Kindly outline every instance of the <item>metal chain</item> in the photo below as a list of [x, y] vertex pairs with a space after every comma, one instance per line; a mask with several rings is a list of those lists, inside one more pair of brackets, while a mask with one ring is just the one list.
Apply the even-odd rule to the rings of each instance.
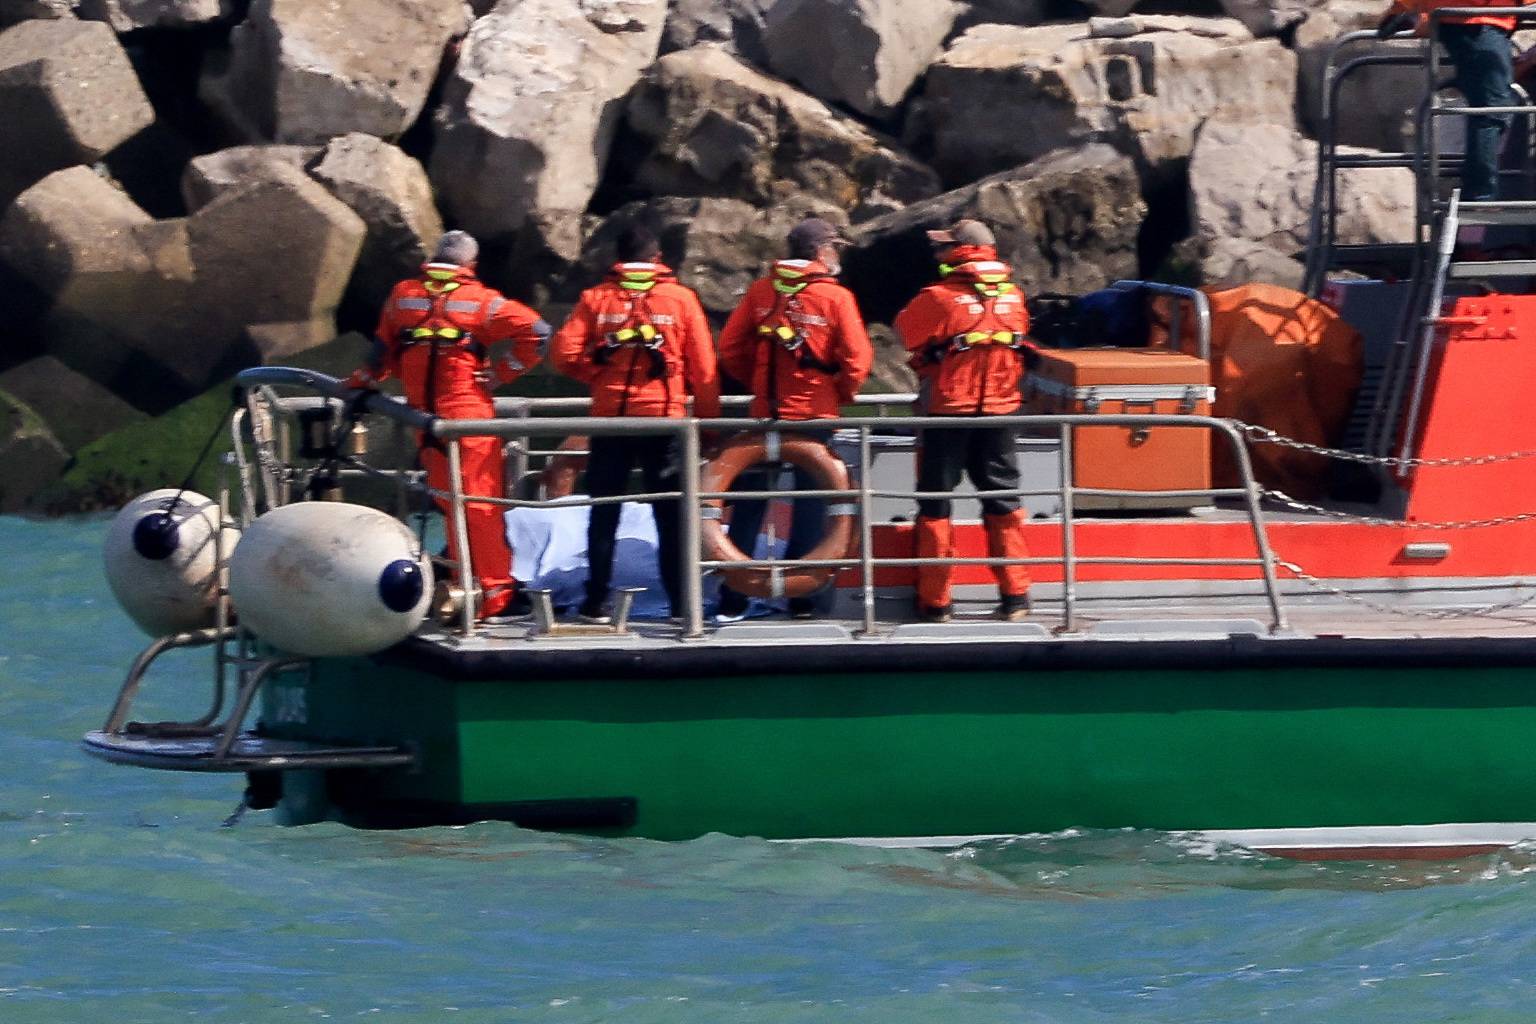
[[1452, 521], [1431, 521], [1405, 520], [1346, 512], [1300, 501], [1282, 491], [1258, 486], [1262, 496], [1273, 500], [1294, 511], [1341, 520], [1351, 521], [1373, 526], [1407, 527], [1435, 531], [1446, 531], [1483, 528], [1508, 525], [1536, 520], [1536, 511], [1474, 520]]
[[1528, 588], [1526, 596], [1505, 602], [1465, 609], [1429, 609], [1380, 603], [1327, 583], [1303, 569], [1296, 563], [1276, 558], [1275, 565], [1293, 574], [1295, 578], [1317, 591], [1341, 598], [1362, 607], [1381, 613], [1403, 617], [1436, 620], [1448, 620], [1490, 617], [1496, 613], [1528, 607], [1536, 602], [1536, 588]]
[[1373, 455], [1331, 448], [1287, 437], [1269, 428], [1234, 420], [1233, 424], [1250, 440], [1259, 443], [1271, 444], [1347, 462], [1399, 468], [1479, 466], [1536, 458], [1536, 450], [1526, 450], [1501, 454], [1442, 458], [1399, 458]]

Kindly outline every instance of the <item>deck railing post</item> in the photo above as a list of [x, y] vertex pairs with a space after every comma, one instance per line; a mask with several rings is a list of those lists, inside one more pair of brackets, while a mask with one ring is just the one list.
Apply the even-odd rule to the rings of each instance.
[[701, 444], [698, 418], [690, 417], [681, 426], [681, 475], [682, 499], [679, 503], [682, 571], [684, 638], [697, 638], [703, 636], [702, 570], [700, 564], [702, 560], [700, 481]]
[[1279, 597], [1275, 569], [1275, 561], [1264, 525], [1260, 494], [1246, 446], [1241, 436], [1229, 422], [1217, 420], [1215, 427], [1224, 435], [1231, 446], [1240, 472], [1246, 505], [1258, 552], [1261, 571], [1271, 612], [1271, 632], [1277, 632], [1287, 627], [1287, 621]]
[[863, 621], [862, 631], [865, 636], [874, 635], [876, 616], [875, 611], [874, 556], [873, 552], [871, 474], [871, 431], [869, 426], [860, 426], [859, 431], [859, 492], [860, 514], [860, 551]]
[[1075, 577], [1074, 476], [1073, 428], [1068, 424], [1064, 423], [1059, 426], [1059, 456], [1061, 500], [1063, 582], [1062, 586], [1063, 620], [1059, 631], [1072, 632], [1075, 628]]
[[455, 536], [455, 556], [458, 562], [460, 587], [463, 597], [461, 611], [461, 625], [465, 636], [474, 635], [477, 603], [474, 594], [475, 581], [467, 530], [467, 521], [461, 473], [462, 465], [460, 440], [455, 437], [448, 444], [449, 481], [451, 513]]

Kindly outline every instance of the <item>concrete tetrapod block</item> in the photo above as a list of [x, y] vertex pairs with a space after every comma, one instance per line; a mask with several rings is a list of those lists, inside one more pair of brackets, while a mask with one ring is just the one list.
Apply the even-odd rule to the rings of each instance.
[[350, 286], [351, 299], [370, 309], [380, 306], [397, 280], [416, 273], [443, 232], [443, 223], [434, 203], [430, 182], [421, 163], [394, 146], [368, 135], [354, 133], [332, 140], [318, 161], [309, 168], [310, 175], [363, 219], [368, 231]]
[[876, 120], [890, 117], [938, 52], [961, 8], [948, 0], [925, 0], [919, 3], [898, 3], [885, 0], [779, 0], [768, 13], [765, 40], [770, 68], [828, 102], [842, 104]]
[[73, 18], [77, 0], [0, 0], [0, 29], [28, 20], [39, 19], [64, 19]]
[[626, 117], [632, 135], [645, 143], [636, 154], [620, 154], [618, 163], [629, 162], [633, 184], [649, 194], [727, 196], [766, 206], [798, 191], [812, 193], [841, 207], [858, 221], [939, 193], [938, 175], [912, 157], [880, 139], [857, 122], [783, 82], [753, 70], [717, 46], [702, 46], [665, 56], [650, 69], [630, 99]]
[[357, 130], [392, 139], [405, 131], [420, 115], [450, 39], [465, 30], [465, 7], [458, 3], [424, 3], [417, 0], [255, 0], [246, 18], [232, 33], [227, 61], [211, 63], [200, 84], [200, 95], [244, 139], [319, 145], [334, 136]]
[[0, 206], [53, 171], [74, 165], [93, 162], [153, 122], [155, 114], [116, 35], [105, 24], [68, 20], [28, 20], [0, 33], [0, 148]]
[[844, 281], [856, 292], [869, 320], [887, 322], [917, 290], [935, 278], [936, 270], [926, 230], [948, 226], [961, 218], [978, 218], [993, 228], [1000, 258], [1012, 264], [1015, 278], [1030, 295], [1042, 292], [1082, 293], [1137, 274], [1137, 239], [1147, 211], [1134, 162], [1104, 144], [1093, 144], [1079, 149], [1058, 151], [1038, 160], [858, 226], [844, 261]]
[[333, 318], [362, 246], [367, 226], [352, 210], [298, 170], [275, 165], [270, 177], [222, 196], [193, 213], [187, 221], [190, 252], [198, 273], [199, 307], [218, 330], [240, 335], [246, 325], [303, 322]]
[[[112, 184], [83, 166], [53, 173], [18, 197], [0, 220], [0, 260], [45, 292], [54, 303], [41, 329], [50, 354], [145, 409], [177, 400], [186, 393], [187, 385], [173, 383], [179, 375], [192, 373], [221, 349], [218, 340], [199, 330], [194, 344], [184, 342], [192, 325], [193, 272], [183, 220], [155, 221]], [[178, 358], [176, 348], [185, 343], [189, 351]]]
[[1173, 176], [1192, 150], [1197, 127], [1215, 114], [1228, 119], [1293, 125], [1296, 57], [1276, 40], [1257, 40], [1236, 20], [1140, 16], [1029, 28], [983, 24], [960, 36], [930, 69], [912, 135], [927, 134], [936, 168], [948, 181], [959, 183], [1022, 164], [1059, 147], [1105, 140], [1133, 156], [1155, 179]]
[[428, 169], [447, 218], [487, 240], [507, 237], [524, 230], [537, 234], [555, 255], [572, 262], [579, 256], [580, 220], [600, 179], [627, 94], [656, 55], [667, 8], [666, 0], [506, 0], [473, 24], [433, 119], [437, 136]]
[[240, 6], [233, 0], [78, 0], [78, 17], [105, 22], [119, 33], [151, 28], [180, 28], [233, 19], [237, 14]]
[[69, 459], [68, 453], [31, 408], [0, 390], [0, 465], [6, 469], [0, 476], [0, 514], [9, 514], [31, 510], [33, 497], [58, 478]]
[[181, 186], [182, 197], [189, 211], [196, 211], [223, 195], [242, 190], [259, 181], [267, 180], [281, 173], [272, 168], [302, 169], [321, 153], [320, 147], [291, 145], [241, 145], [198, 156], [189, 161], [182, 175]]
[[143, 414], [98, 383], [71, 369], [54, 356], [42, 356], [0, 373], [0, 390], [30, 408], [64, 449], [73, 452], [98, 438], [146, 418]]

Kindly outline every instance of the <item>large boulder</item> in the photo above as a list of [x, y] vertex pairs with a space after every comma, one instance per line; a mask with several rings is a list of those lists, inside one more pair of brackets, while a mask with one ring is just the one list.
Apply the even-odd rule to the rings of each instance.
[[[356, 213], [299, 170], [274, 164], [267, 178], [220, 197], [187, 218], [188, 243], [198, 282], [198, 302], [216, 331], [248, 340], [270, 339], [267, 348], [258, 347], [260, 356], [271, 359], [333, 338], [335, 314], [360, 253], [368, 227]], [[266, 334], [250, 332], [257, 325], [268, 325]]]
[[1173, 175], [1193, 148], [1196, 128], [1213, 113], [1233, 119], [1293, 124], [1295, 57], [1276, 40], [1256, 40], [1235, 20], [1134, 16], [1028, 28], [999, 25], [979, 25], [958, 38], [928, 72], [920, 117], [915, 119], [914, 135], [929, 134], [936, 167], [947, 181], [958, 183], [1022, 164], [1058, 147], [1102, 140], [1132, 155], [1155, 179]]
[[165, 386], [182, 368], [155, 357], [159, 347], [193, 334], [202, 350], [218, 348], [217, 339], [194, 334], [188, 313], [193, 274], [182, 221], [156, 222], [123, 193], [87, 168], [77, 167], [53, 173], [18, 197], [0, 220], [0, 260], [47, 294], [53, 304], [41, 328], [50, 352], [71, 367], [140, 405], [175, 400], [176, 388]]
[[845, 280], [854, 288], [869, 319], [887, 322], [916, 291], [933, 278], [934, 266], [925, 231], [950, 225], [960, 218], [976, 218], [988, 224], [997, 236], [999, 256], [1013, 265], [1016, 277], [1027, 293], [1054, 292], [1083, 293], [1137, 273], [1137, 237], [1146, 211], [1136, 169], [1129, 158], [1100, 143], [1073, 150], [1064, 150], [859, 226], [845, 261]]
[[53, 356], [41, 356], [0, 373], [0, 391], [31, 409], [47, 427], [50, 433], [66, 451], [73, 452], [98, 438], [146, 418], [142, 413], [98, 383], [70, 368]]
[[665, 0], [503, 0], [492, 13], [476, 21], [463, 43], [459, 60], [445, 87], [444, 100], [435, 115], [435, 143], [428, 169], [447, 217], [487, 239], [506, 238], [526, 229], [559, 258], [575, 260], [581, 239], [581, 217], [599, 181], [627, 93], [656, 56], [667, 7]]
[[765, 41], [771, 70], [798, 83], [823, 100], [847, 106], [877, 120], [891, 117], [942, 45], [960, 9], [952, 0], [925, 0], [919, 3], [902, 3], [889, 0], [779, 0], [768, 13]]
[[115, 33], [106, 24], [67, 20], [27, 20], [0, 33], [0, 153], [0, 207], [54, 170], [95, 161], [153, 122], [155, 114]]
[[396, 281], [417, 271], [443, 232], [443, 224], [434, 204], [430, 183], [421, 164], [398, 148], [371, 136], [353, 133], [333, 140], [308, 173], [362, 219], [368, 231], [348, 291], [362, 308], [377, 310]]
[[0, 391], [0, 464], [6, 468], [0, 476], [0, 515], [34, 510], [33, 499], [58, 477], [68, 462], [69, 454], [48, 430], [46, 425], [29, 406]]
[[666, 54], [706, 43], [716, 43], [759, 66], [767, 65], [767, 51], [763, 41], [767, 13], [777, 0], [672, 0], [662, 34], [659, 52]]
[[354, 130], [393, 139], [410, 127], [421, 112], [449, 41], [465, 27], [465, 8], [459, 3], [423, 3], [416, 0], [253, 0], [247, 19], [233, 30], [226, 60], [212, 62], [201, 83], [200, 94], [242, 138], [313, 145]]
[[733, 310], [751, 282], [763, 273], [774, 259], [783, 256], [786, 234], [805, 216], [819, 215], [842, 225], [847, 220], [840, 208], [809, 195], [797, 195], [784, 203], [764, 209], [735, 199], [666, 197], [627, 204], [606, 218], [589, 237], [582, 263], [574, 269], [563, 290], [568, 298], [600, 280], [614, 260], [613, 244], [622, 229], [639, 221], [658, 233], [665, 260], [675, 269], [680, 280], [697, 291], [705, 310], [722, 318]]
[[123, 33], [149, 28], [181, 28], [229, 20], [236, 16], [240, 5], [234, 0], [79, 0], [77, 13], [80, 18], [107, 22], [116, 32]]
[[245, 189], [255, 182], [266, 180], [283, 172], [274, 168], [302, 169], [323, 152], [319, 147], [291, 145], [241, 145], [198, 156], [189, 161], [183, 172], [181, 183], [182, 198], [188, 211], [196, 211], [223, 195]]
[[967, 3], [963, 3], [951, 29], [952, 34], [958, 35], [974, 26], [982, 24], [1037, 25], [1049, 20], [1050, 4], [1045, 0], [971, 0]]
[[[1275, 35], [1305, 20], [1315, 11], [1331, 5], [1325, 0], [1220, 0], [1221, 7], [1227, 15], [1240, 21], [1256, 36]], [[1384, 9], [1383, 5], [1377, 4], [1379, 18]]]
[[821, 102], [744, 65], [718, 47], [704, 46], [664, 56], [648, 73], [630, 100], [626, 122], [640, 145], [632, 158], [615, 161], [628, 168], [631, 186], [651, 195], [728, 196], [762, 206], [779, 202], [795, 192], [809, 192], [833, 203], [860, 220], [938, 193], [939, 183], [935, 172], [883, 142], [852, 119], [836, 114]]
[[74, 17], [74, 10], [77, 0], [0, 0], [0, 28], [5, 28], [23, 21], [37, 19], [66, 19]]
[[[1289, 258], [1304, 251], [1308, 238], [1316, 173], [1317, 145], [1285, 125], [1242, 124], [1212, 121], [1202, 129], [1189, 166], [1190, 205], [1195, 237], [1203, 247], [1203, 275], [1209, 282], [1242, 283], [1234, 264], [1255, 268], [1265, 265], [1253, 246], [1262, 246]], [[1413, 238], [1415, 191], [1411, 169], [1380, 168], [1353, 172], [1340, 178], [1337, 231], [1340, 243], [1403, 242]]]
[[[1422, 65], [1376, 65], [1358, 67], [1342, 84], [1334, 110], [1335, 138], [1339, 143], [1400, 152], [1413, 149], [1414, 115], [1425, 88], [1425, 73]], [[1335, 0], [1315, 10], [1297, 29], [1293, 42], [1299, 61], [1297, 103], [1303, 125], [1313, 137], [1322, 137], [1321, 106], [1327, 57], [1339, 35], [1375, 27], [1383, 13], [1383, 5], [1372, 0]], [[1371, 42], [1355, 43], [1341, 53], [1344, 61], [1373, 54], [1413, 54], [1421, 44], [1414, 42]]]

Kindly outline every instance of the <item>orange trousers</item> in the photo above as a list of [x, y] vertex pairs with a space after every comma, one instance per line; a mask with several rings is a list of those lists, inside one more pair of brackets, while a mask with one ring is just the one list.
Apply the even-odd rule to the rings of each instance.
[[[472, 567], [482, 593], [479, 608], [480, 617], [498, 614], [512, 598], [511, 551], [507, 542], [503, 507], [484, 503], [465, 502], [465, 514]], [[501, 440], [493, 437], [471, 437], [460, 440], [462, 485], [465, 496], [503, 497], [503, 457]], [[429, 487], [447, 492], [451, 488], [447, 450], [429, 446], [423, 448], [421, 456]], [[458, 558], [457, 533], [449, 503], [439, 498], [438, 503], [446, 518], [449, 543], [449, 558]]]
[[[1021, 528], [1026, 515], [1020, 509], [1001, 515], [984, 515], [988, 558], [1028, 558], [1029, 554]], [[955, 558], [952, 523], [949, 518], [919, 516], [916, 521], [916, 557]], [[951, 581], [953, 565], [918, 567], [916, 590], [918, 602], [926, 608], [947, 608], [952, 604]], [[1031, 583], [1028, 567], [1023, 565], [991, 566], [1001, 594], [1005, 596], [1019, 596], [1027, 593]]]

